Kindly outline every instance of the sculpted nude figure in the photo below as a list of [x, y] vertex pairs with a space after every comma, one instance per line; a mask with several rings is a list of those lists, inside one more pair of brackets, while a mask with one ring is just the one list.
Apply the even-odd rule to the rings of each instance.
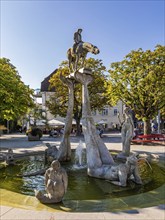
[[131, 179], [131, 180], [138, 184], [142, 184], [142, 181], [139, 174], [138, 167], [138, 160], [136, 156], [136, 155], [132, 154], [134, 155], [129, 156], [124, 164], [122, 163], [118, 165], [114, 165], [110, 166], [104, 165], [102, 167], [98, 168], [90, 169], [89, 171], [89, 175], [95, 177], [104, 179], [108, 180], [112, 183], [119, 186], [123, 186], [123, 187], [127, 186], [127, 181], [130, 177]]
[[67, 174], [66, 172], [61, 166], [58, 160], [54, 160], [51, 164], [51, 167], [45, 171], [45, 182], [46, 194], [44, 194], [40, 191], [35, 191], [35, 195], [40, 202], [45, 203], [56, 203], [61, 202], [63, 197], [67, 190], [68, 180]]
[[132, 114], [130, 108], [126, 107], [124, 110], [124, 121], [122, 125], [121, 133], [122, 141], [122, 150], [121, 155], [125, 156], [129, 156], [130, 154], [130, 149], [131, 141], [133, 137], [134, 133], [134, 124], [132, 118]]
[[53, 161], [50, 168], [45, 172], [45, 180], [46, 190], [50, 199], [53, 198], [59, 198], [64, 195], [67, 189], [67, 176], [65, 171], [61, 166], [58, 160], [54, 160], [56, 161]]

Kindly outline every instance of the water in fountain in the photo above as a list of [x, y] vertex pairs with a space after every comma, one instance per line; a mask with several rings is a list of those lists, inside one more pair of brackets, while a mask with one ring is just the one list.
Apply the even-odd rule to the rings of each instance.
[[[136, 184], [129, 179], [127, 187], [120, 187], [112, 184], [105, 180], [89, 177], [86, 170], [84, 161], [85, 155], [85, 147], [83, 147], [81, 161], [80, 159], [81, 166], [75, 164], [75, 168], [74, 169], [72, 161], [61, 165], [68, 172], [68, 188], [63, 201], [64, 207], [69, 208], [74, 211], [103, 211], [122, 210], [124, 203], [126, 208], [137, 207], [147, 207], [163, 203], [164, 199], [163, 187], [165, 174], [165, 166], [164, 161], [156, 162], [157, 161], [151, 163], [152, 170], [145, 162], [145, 160], [140, 160], [139, 163], [140, 175], [144, 184], [142, 186]], [[36, 155], [34, 156], [28, 156], [19, 160], [17, 160], [15, 166], [7, 166], [3, 164], [0, 164], [0, 174], [1, 196], [1, 200], [5, 202], [9, 200], [10, 204], [13, 197], [13, 203], [21, 201], [21, 205], [24, 204], [27, 208], [27, 197], [21, 197], [24, 195], [29, 195], [34, 196], [34, 189], [45, 190], [44, 175], [28, 176], [26, 174], [32, 173], [45, 168], [44, 161], [44, 155]], [[6, 196], [6, 192], [10, 192], [10, 196]], [[22, 200], [15, 198], [20, 195]], [[37, 204], [35, 199], [33, 205], [34, 206]], [[16, 196], [12, 192], [17, 192]], [[75, 158], [74, 154], [76, 150], [73, 154], [73, 158]], [[81, 142], [80, 146], [82, 146]]]

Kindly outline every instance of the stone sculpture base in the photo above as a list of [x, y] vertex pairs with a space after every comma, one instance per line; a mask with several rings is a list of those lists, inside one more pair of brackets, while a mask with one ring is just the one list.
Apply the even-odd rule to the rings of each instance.
[[46, 204], [58, 203], [61, 202], [63, 197], [59, 196], [55, 197], [57, 198], [53, 197], [51, 199], [48, 194], [41, 191], [39, 191], [35, 190], [35, 195], [36, 197], [41, 203]]
[[68, 87], [69, 96], [68, 97], [68, 106], [66, 118], [65, 123], [64, 131], [62, 139], [58, 150], [57, 159], [60, 161], [70, 161], [71, 159], [71, 153], [70, 136], [72, 128], [72, 119], [73, 115], [74, 99], [74, 87], [75, 79], [67, 77], [62, 76], [62, 73], [60, 76], [60, 79], [63, 83], [65, 85]]
[[28, 141], [39, 141], [40, 139], [39, 135], [34, 136], [30, 134], [28, 134]]

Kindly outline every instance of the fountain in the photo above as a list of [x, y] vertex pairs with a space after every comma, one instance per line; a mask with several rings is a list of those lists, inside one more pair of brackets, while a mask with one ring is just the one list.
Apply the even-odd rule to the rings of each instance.
[[[42, 209], [50, 211], [59, 210], [69, 210], [73, 212], [79, 212], [88, 211], [92, 212], [101, 211], [119, 211], [136, 207], [147, 207], [155, 205], [162, 204], [164, 200], [164, 186], [165, 166], [162, 162], [156, 161], [151, 161], [152, 171], [143, 160], [138, 161], [139, 165], [140, 173], [143, 182], [143, 186], [135, 184], [130, 178], [126, 187], [121, 187], [113, 184], [109, 181], [103, 179], [95, 178], [88, 176], [86, 167], [78, 169], [75, 169], [73, 165], [75, 161], [75, 151], [72, 151], [72, 158], [70, 162], [61, 163], [62, 167], [66, 170], [68, 177], [68, 184], [67, 191], [63, 197], [62, 202], [49, 206], [45, 206], [36, 199], [34, 190], [43, 191], [45, 190], [45, 179], [43, 175], [45, 171], [41, 174], [29, 176], [28, 173], [35, 173], [39, 170], [47, 170], [49, 166], [44, 164], [44, 155], [27, 156], [24, 158], [15, 160], [15, 166], [9, 166], [1, 165], [0, 174], [1, 196], [1, 205], [9, 205], [18, 207], [42, 210]], [[113, 157], [116, 156], [112, 154]]]
[[[128, 158], [123, 162], [116, 160], [113, 154], [107, 148], [103, 141], [97, 133], [93, 118], [91, 113], [89, 92], [88, 91], [88, 86], [93, 80], [91, 69], [84, 67], [84, 60], [88, 52], [99, 53], [99, 49], [91, 44], [85, 43], [81, 41], [77, 46], [75, 55], [71, 47], [68, 51], [69, 67], [73, 70], [68, 77], [60, 76], [63, 83], [68, 86], [69, 95], [68, 108], [64, 132], [59, 149], [48, 146], [46, 154], [50, 160], [58, 159], [67, 172], [68, 180], [65, 172], [60, 171], [60, 180], [59, 189], [52, 187], [52, 182], [57, 182], [55, 177], [57, 173], [53, 174], [53, 179], [50, 177], [53, 171], [53, 167], [49, 168], [45, 166], [43, 162], [46, 157], [41, 155], [30, 157], [21, 161], [17, 161], [11, 170], [10, 166], [2, 167], [0, 177], [1, 187], [19, 194], [13, 196], [13, 198], [18, 198], [20, 193], [32, 196], [32, 206], [45, 208], [45, 206], [40, 206], [40, 203], [53, 203], [53, 209], [63, 209], [71, 211], [107, 211], [128, 209], [134, 207], [147, 207], [154, 204], [161, 204], [164, 200], [163, 189], [165, 169], [164, 165], [159, 166], [153, 163], [151, 170], [148, 164], [141, 160], [134, 154], [130, 154], [130, 136], [125, 138], [127, 145], [123, 145], [122, 153]], [[81, 83], [83, 92], [82, 103], [83, 107], [82, 114], [82, 125], [86, 148], [86, 166], [81, 169], [73, 169], [73, 162], [72, 157], [77, 159], [78, 165], [80, 168], [83, 166], [82, 157], [84, 151], [82, 142], [80, 141], [75, 151], [75, 156], [71, 149], [70, 138], [74, 101], [74, 83]], [[46, 170], [44, 181], [43, 175], [36, 170]], [[6, 190], [1, 196], [1, 200], [6, 199]], [[78, 63], [82, 58], [82, 64], [80, 69], [78, 69]], [[27, 204], [27, 196], [20, 202]], [[60, 192], [60, 195], [54, 196], [56, 190]], [[63, 178], [66, 180], [64, 186], [61, 180]], [[46, 194], [41, 193], [46, 186]], [[30, 175], [30, 173], [40, 174], [36, 176]], [[140, 201], [140, 205], [136, 203], [136, 201]], [[16, 202], [10, 198], [10, 201]], [[38, 162], [40, 166], [36, 166]], [[53, 160], [52, 167], [54, 162]]]
[[74, 166], [80, 168], [84, 167], [85, 163], [84, 159], [82, 158], [84, 158], [85, 150], [84, 146], [82, 141], [80, 139], [78, 146], [76, 147], [75, 154], [75, 165], [77, 166]]

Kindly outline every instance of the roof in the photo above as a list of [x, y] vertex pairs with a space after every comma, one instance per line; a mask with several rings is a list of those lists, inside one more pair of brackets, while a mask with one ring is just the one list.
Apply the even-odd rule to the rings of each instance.
[[49, 81], [52, 76], [56, 73], [58, 69], [55, 69], [54, 71], [41, 82], [41, 92], [46, 92], [44, 91], [50, 92], [54, 92], [55, 90], [55, 88], [54, 87], [50, 88], [49, 89], [50, 85]]

